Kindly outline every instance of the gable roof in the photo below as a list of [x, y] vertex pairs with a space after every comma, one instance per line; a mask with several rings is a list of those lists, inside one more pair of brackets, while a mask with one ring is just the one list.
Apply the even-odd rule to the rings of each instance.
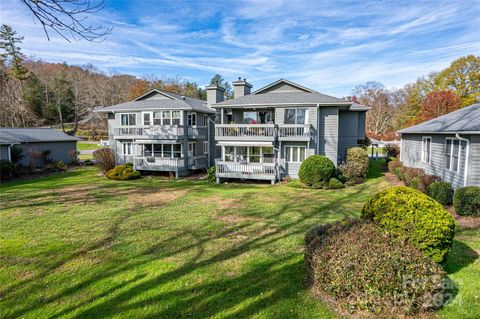
[[[187, 110], [200, 112], [214, 114], [215, 111], [206, 106], [206, 101], [184, 96], [175, 93], [165, 92], [160, 90], [154, 89], [150, 91], [132, 101], [106, 107], [97, 107], [93, 112], [106, 113], [120, 111], [141, 111], [163, 109], [170, 109]], [[164, 99], [148, 99], [148, 97], [154, 93], [167, 97]]]
[[55, 129], [49, 128], [0, 128], [0, 144], [11, 144], [33, 142], [50, 142], [73, 141], [77, 141], [78, 139], [72, 136], [66, 134]]
[[318, 93], [318, 92], [300, 85], [300, 84], [295, 83], [286, 79], [282, 78], [278, 80], [259, 89], [251, 93], [254, 94], [260, 94], [265, 91], [279, 84], [283, 83], [296, 88], [302, 91], [310, 93]]
[[[219, 107], [226, 106], [231, 107], [254, 106], [269, 106], [274, 105], [278, 106], [299, 105], [314, 105], [318, 104], [329, 105], [342, 105], [349, 106], [353, 103], [345, 100], [320, 93], [285, 79], [280, 79], [256, 91], [251, 94], [236, 98], [223, 101], [212, 106], [215, 107]], [[296, 88], [301, 92], [283, 92], [268, 92], [269, 89], [281, 84], [281, 82]]]
[[480, 103], [477, 103], [436, 118], [405, 129], [400, 130], [399, 133], [452, 133], [456, 132], [461, 133], [469, 133], [480, 134]]

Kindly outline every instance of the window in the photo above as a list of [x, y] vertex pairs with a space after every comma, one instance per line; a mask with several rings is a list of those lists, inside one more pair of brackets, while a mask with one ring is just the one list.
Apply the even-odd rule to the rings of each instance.
[[157, 112], [153, 112], [153, 124], [156, 125], [161, 125], [161, 111], [155, 111]]
[[187, 118], [187, 122], [188, 126], [196, 126], [196, 113], [188, 113]]
[[275, 156], [273, 147], [241, 146], [233, 147], [235, 146], [224, 146], [222, 150], [223, 152], [223, 157], [225, 161], [237, 162], [244, 163], [275, 163]]
[[169, 158], [178, 158], [182, 157], [182, 148], [181, 144], [143, 144], [143, 156], [147, 157], [148, 156], [160, 157]]
[[203, 152], [204, 154], [208, 154], [209, 152], [209, 145], [208, 141], [204, 141], [203, 144]]
[[271, 111], [246, 111], [248, 112], [243, 112], [243, 123], [246, 124], [264, 124], [273, 123], [273, 112]]
[[123, 156], [124, 155], [131, 155], [133, 154], [132, 147], [132, 143], [130, 142], [125, 142], [127, 143], [122, 143]]
[[203, 115], [203, 118], [204, 126], [208, 126], [208, 115]]
[[285, 114], [284, 123], [287, 124], [305, 124], [306, 122], [306, 113], [307, 109], [305, 108], [296, 108], [294, 109], [287, 109], [285, 110]]
[[179, 111], [172, 111], [172, 125], [181, 125], [181, 112]]
[[305, 158], [306, 147], [302, 146], [285, 146], [285, 153], [284, 151], [285, 156], [285, 160], [288, 162], [292, 162], [297, 163], [302, 162]]
[[136, 124], [136, 114], [132, 113], [130, 114], [121, 114], [121, 126], [135, 126]]
[[163, 111], [162, 114], [162, 125], [172, 125], [171, 120], [171, 111]]
[[143, 113], [143, 125], [148, 126], [150, 126], [152, 124], [151, 119], [152, 114], [150, 113]]
[[445, 150], [445, 168], [452, 171], [457, 172], [459, 172], [461, 149], [461, 147], [460, 140], [452, 138], [448, 138], [446, 139]]
[[422, 137], [422, 151], [421, 160], [426, 163], [430, 163], [431, 161], [431, 144], [432, 140], [431, 137]]

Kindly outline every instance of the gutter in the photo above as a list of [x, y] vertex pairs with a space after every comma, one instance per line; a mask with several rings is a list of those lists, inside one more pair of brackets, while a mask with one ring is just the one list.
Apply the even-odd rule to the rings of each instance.
[[[459, 133], [456, 133], [456, 138], [462, 141], [465, 141], [466, 143], [466, 152], [465, 161], [464, 180], [464, 186], [467, 186], [468, 173], [468, 169], [469, 151], [470, 142], [468, 139], [460, 137]], [[461, 148], [461, 145], [460, 146]]]

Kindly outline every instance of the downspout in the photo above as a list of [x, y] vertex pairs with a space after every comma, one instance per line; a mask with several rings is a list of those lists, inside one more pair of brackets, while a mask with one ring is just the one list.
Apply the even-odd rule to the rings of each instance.
[[[211, 158], [212, 142], [216, 140], [213, 137], [213, 141], [211, 141], [210, 130], [210, 124], [211, 122], [214, 126], [215, 125], [215, 121], [211, 119], [216, 117], [216, 115], [209, 115], [208, 118], [207, 132], [208, 150], [208, 155], [207, 153], [208, 158], [208, 162], [207, 166], [210, 167], [211, 165]], [[212, 146], [215, 148], [215, 145]]]
[[[464, 186], [467, 186], [468, 173], [468, 169], [469, 151], [469, 147], [470, 141], [466, 138], [464, 138], [460, 137], [459, 133], [456, 133], [456, 138], [462, 141], [465, 141], [466, 143], [466, 152], [465, 161], [464, 180]], [[461, 147], [460, 148], [461, 150]]]

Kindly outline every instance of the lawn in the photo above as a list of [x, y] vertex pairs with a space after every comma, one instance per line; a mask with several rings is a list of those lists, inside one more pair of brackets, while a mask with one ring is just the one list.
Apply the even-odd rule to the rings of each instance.
[[77, 149], [78, 151], [83, 150], [96, 150], [100, 148], [99, 143], [100, 142], [86, 142], [81, 141], [77, 142]]
[[[368, 183], [340, 190], [319, 190], [297, 189], [283, 185], [235, 184], [212, 185], [202, 181], [179, 180], [173, 181], [159, 177], [149, 177], [134, 181], [110, 181], [102, 177], [94, 166], [34, 180], [1, 185], [1, 215], [0, 318], [51, 318], [240, 318], [244, 317], [267, 318], [336, 318], [335, 314], [304, 291], [303, 237], [306, 230], [318, 223], [326, 223], [348, 216], [358, 217], [364, 201], [372, 194], [388, 186], [381, 174], [372, 174]], [[472, 317], [479, 313], [478, 290], [479, 267], [476, 253], [480, 248], [479, 231], [460, 231], [447, 267], [452, 278], [460, 287], [454, 301], [461, 298], [462, 302], [453, 303], [440, 311], [440, 315], [447, 318]]]

